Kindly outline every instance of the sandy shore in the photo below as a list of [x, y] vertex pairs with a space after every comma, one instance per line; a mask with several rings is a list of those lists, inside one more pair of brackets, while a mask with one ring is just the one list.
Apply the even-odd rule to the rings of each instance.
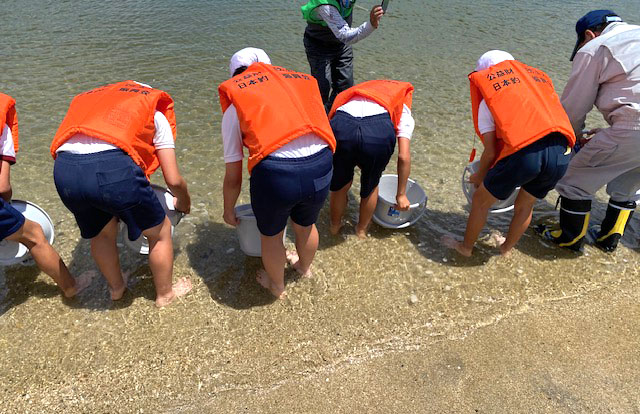
[[324, 371], [299, 380], [294, 377], [282, 384], [255, 384], [255, 388], [232, 389], [204, 402], [191, 403], [163, 411], [169, 413], [231, 412], [290, 413], [535, 413], [640, 413], [640, 286], [635, 283], [623, 289], [605, 289], [576, 297], [551, 301], [515, 313], [493, 324], [458, 336], [440, 338], [425, 344], [413, 344], [384, 352], [373, 352], [366, 360], [329, 367]]
[[[313, 279], [295, 279], [293, 270], [287, 271], [289, 299], [275, 302], [254, 280], [258, 259], [246, 259], [236, 250], [222, 257], [212, 256], [207, 232], [204, 241], [178, 251], [175, 276], [189, 276], [194, 282], [194, 292], [160, 312], [153, 305], [153, 287], [146, 262], [123, 253], [126, 266], [137, 268], [123, 302], [111, 305], [103, 280], [95, 280], [90, 290], [73, 301], [63, 300], [51, 282], [32, 268], [8, 268], [1, 283], [0, 347], [0, 413], [198, 413], [471, 412], [629, 413], [640, 411], [640, 287], [637, 251], [624, 248], [610, 256], [588, 247], [583, 258], [542, 245], [536, 237], [528, 237], [510, 259], [492, 255], [490, 246], [480, 244], [479, 257], [464, 260], [449, 251], [419, 244], [419, 229], [400, 234], [377, 229], [370, 240], [360, 242], [352, 235], [340, 241], [322, 243]], [[80, 242], [75, 250], [71, 269], [88, 267], [89, 259], [87, 242]], [[398, 268], [393, 249], [415, 251]], [[233, 232], [217, 238], [217, 243], [233, 243]]]

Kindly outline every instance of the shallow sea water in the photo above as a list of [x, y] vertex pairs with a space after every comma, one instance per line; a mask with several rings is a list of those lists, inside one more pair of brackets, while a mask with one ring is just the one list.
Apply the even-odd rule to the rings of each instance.
[[[11, 170], [15, 198], [36, 202], [48, 212], [56, 226], [56, 247], [75, 275], [96, 268], [71, 216], [60, 202], [52, 180], [53, 163], [47, 148], [74, 95], [101, 84], [131, 78], [168, 91], [176, 101], [179, 163], [192, 195], [193, 211], [177, 228], [175, 275], [191, 277], [195, 291], [169, 308], [158, 312], [153, 306], [154, 291], [146, 259], [121, 248], [122, 265], [134, 273], [123, 302], [111, 304], [105, 283], [99, 278], [77, 300], [63, 301], [51, 281], [34, 267], [13, 266], [0, 270], [0, 397], [9, 402], [6, 413], [64, 409], [68, 412], [136, 412], [138, 408], [170, 411], [210, 405], [221, 391], [238, 389], [253, 393], [268, 392], [287, 382], [296, 381], [389, 353], [428, 346], [434, 338], [462, 337], [476, 329], [541, 303], [578, 295], [603, 287], [621, 286], [639, 274], [640, 221], [635, 217], [619, 251], [610, 256], [588, 246], [583, 258], [545, 244], [529, 230], [510, 258], [500, 258], [487, 242], [480, 241], [473, 259], [463, 259], [439, 245], [443, 234], [463, 234], [467, 213], [459, 181], [473, 143], [466, 76], [484, 51], [498, 47], [550, 74], [560, 93], [569, 73], [574, 21], [588, 10], [608, 6], [596, 1], [449, 1], [395, 0], [378, 31], [354, 47], [356, 81], [386, 77], [411, 81], [416, 89], [413, 108], [417, 125], [412, 144], [412, 175], [429, 195], [428, 211], [418, 224], [403, 231], [391, 231], [372, 225], [369, 240], [359, 241], [353, 235], [358, 189], [354, 185], [344, 237], [329, 237], [326, 207], [317, 223], [322, 237], [313, 279], [297, 280], [289, 270], [288, 299], [276, 303], [253, 279], [260, 262], [241, 254], [233, 229], [222, 223], [222, 180], [224, 172], [220, 134], [221, 113], [217, 99], [217, 85], [228, 77], [228, 59], [233, 52], [248, 45], [266, 49], [275, 64], [302, 71], [309, 71], [301, 41], [304, 24], [299, 16], [300, 1], [93, 1], [3, 1], [0, 90], [17, 98], [22, 145], [18, 163]], [[555, 192], [535, 208], [534, 223], [554, 218]], [[636, 2], [626, 1], [614, 7], [629, 22], [640, 22]], [[511, 215], [492, 216], [483, 237], [492, 229], [505, 231]], [[354, 22], [362, 23], [374, 1], [360, 0]], [[605, 194], [601, 192], [593, 217], [599, 221], [604, 215]], [[590, 126], [603, 126], [596, 112], [589, 117]], [[246, 176], [240, 202], [249, 202]], [[387, 172], [396, 171], [393, 158]], [[152, 181], [163, 184], [159, 172]]]

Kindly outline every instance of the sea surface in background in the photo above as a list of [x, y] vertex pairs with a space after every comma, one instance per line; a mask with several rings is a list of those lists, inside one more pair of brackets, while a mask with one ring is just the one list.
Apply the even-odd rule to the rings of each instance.
[[[260, 260], [247, 258], [240, 252], [233, 230], [222, 221], [222, 180], [224, 175], [217, 85], [228, 78], [228, 61], [233, 52], [248, 45], [266, 49], [274, 64], [301, 71], [309, 71], [301, 39], [305, 27], [299, 12], [300, 0], [214, 1], [193, 0], [39, 1], [4, 0], [0, 39], [0, 91], [16, 98], [20, 121], [21, 149], [11, 175], [15, 198], [33, 201], [48, 211], [56, 226], [56, 247], [75, 274], [95, 269], [86, 240], [82, 241], [72, 216], [62, 205], [54, 188], [49, 144], [74, 95], [100, 85], [126, 79], [138, 80], [169, 92], [175, 100], [178, 123], [177, 155], [192, 196], [193, 211], [177, 228], [175, 276], [191, 276], [195, 291], [162, 313], [152, 308], [153, 287], [146, 259], [121, 248], [122, 267], [133, 271], [129, 293], [121, 304], [111, 305], [104, 281], [97, 277], [90, 289], [73, 302], [62, 301], [52, 283], [33, 267], [11, 267], [0, 271], [0, 377], [11, 379], [0, 392], [18, 411], [25, 407], [65, 407], [69, 411], [105, 407], [132, 397], [133, 406], [152, 408], [204, 404], [226, 388], [269, 390], [280, 384], [400, 349], [427, 346], [432, 337], [463, 334], [544, 301], [618, 284], [638, 274], [640, 223], [636, 217], [624, 239], [625, 248], [610, 256], [588, 246], [583, 258], [554, 248], [528, 232], [510, 258], [499, 258], [487, 239], [490, 229], [505, 231], [511, 215], [492, 216], [473, 259], [462, 259], [441, 246], [439, 239], [447, 233], [463, 234], [467, 216], [460, 180], [473, 144], [467, 75], [480, 55], [491, 48], [509, 51], [519, 60], [548, 72], [560, 94], [571, 68], [568, 58], [575, 42], [574, 21], [590, 9], [612, 7], [627, 21], [640, 23], [637, 2], [556, 1], [447, 1], [393, 0], [379, 30], [354, 47], [356, 82], [382, 77], [410, 81], [416, 88], [413, 106], [416, 128], [412, 142], [412, 176], [429, 195], [428, 212], [417, 225], [399, 232], [372, 225], [368, 241], [358, 241], [352, 233], [357, 213], [357, 179], [351, 197], [345, 237], [329, 237], [326, 208], [318, 221], [321, 239], [313, 280], [296, 280], [289, 271], [289, 299], [274, 303], [253, 279]], [[535, 222], [555, 217], [555, 192], [536, 207]], [[355, 25], [365, 20], [374, 1], [359, 0], [355, 12]], [[601, 220], [604, 214], [605, 193], [601, 192], [592, 219]], [[596, 110], [589, 118], [589, 127], [604, 126]], [[249, 202], [247, 175], [239, 202]], [[395, 172], [395, 156], [386, 171]], [[162, 185], [160, 171], [152, 179]]]

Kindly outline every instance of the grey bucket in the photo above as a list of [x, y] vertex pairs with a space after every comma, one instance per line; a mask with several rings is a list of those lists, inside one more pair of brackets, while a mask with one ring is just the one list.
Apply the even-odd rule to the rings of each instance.
[[426, 211], [427, 196], [423, 189], [414, 180], [409, 179], [407, 185], [407, 197], [411, 204], [408, 211], [400, 211], [395, 209], [398, 177], [398, 175], [388, 174], [381, 177], [379, 185], [378, 201], [374, 212], [373, 221], [382, 227], [394, 229], [399, 229], [408, 227], [416, 223]]
[[[37, 223], [42, 227], [45, 237], [52, 245], [55, 238], [55, 231], [53, 223], [47, 213], [37, 205], [28, 201], [16, 200], [12, 200], [11, 205], [28, 219]], [[31, 256], [26, 246], [20, 243], [10, 241], [5, 239], [0, 242], [0, 265], [6, 266], [19, 263], [26, 264], [30, 263]]]
[[[261, 257], [261, 239], [259, 230], [257, 226], [257, 221], [250, 204], [243, 204], [235, 207], [236, 216], [239, 222], [236, 228], [236, 233], [241, 249], [245, 255], [255, 257]], [[287, 227], [285, 226], [283, 233], [283, 245], [286, 238]]]
[[[462, 190], [470, 206], [471, 205], [474, 192], [475, 192], [475, 185], [469, 182], [469, 176], [475, 173], [479, 165], [479, 161], [474, 161], [465, 167], [462, 176]], [[505, 200], [499, 200], [493, 204], [489, 213], [498, 214], [510, 211], [514, 208], [514, 203], [519, 191], [520, 187], [517, 187], [511, 195]]]

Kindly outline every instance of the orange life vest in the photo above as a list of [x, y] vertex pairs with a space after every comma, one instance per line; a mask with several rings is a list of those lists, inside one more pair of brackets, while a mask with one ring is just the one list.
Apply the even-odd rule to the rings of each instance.
[[224, 113], [231, 104], [236, 108], [243, 138], [243, 143], [249, 150], [248, 170], [250, 174], [255, 165], [272, 152], [303, 135], [311, 133], [315, 134], [325, 141], [331, 149], [335, 152], [336, 142], [325, 112], [317, 82], [313, 76], [262, 63], [255, 63], [244, 72], [222, 83], [218, 88], [220, 103]]
[[565, 136], [569, 145], [573, 147], [576, 140], [570, 121], [554, 89], [551, 79], [544, 72], [514, 60], [508, 60], [500, 63], [484, 70], [471, 73], [469, 77], [471, 89], [471, 99], [474, 125], [477, 135], [482, 139], [478, 126], [478, 113], [480, 102], [484, 99], [494, 118], [496, 129], [498, 155], [496, 162], [505, 157], [512, 154], [551, 133], [558, 132]]
[[412, 96], [414, 88], [411, 83], [392, 80], [371, 80], [356, 85], [340, 93], [335, 99], [328, 118], [332, 119], [337, 109], [351, 100], [354, 96], [358, 95], [374, 101], [386, 109], [390, 116], [396, 131], [403, 111], [403, 105], [407, 105], [410, 110], [412, 105]]
[[18, 118], [17, 113], [15, 107], [15, 100], [11, 97], [7, 95], [0, 93], [0, 134], [2, 129], [4, 126], [4, 122], [10, 128], [12, 135], [14, 145], [14, 149], [16, 153], [18, 152], [19, 142]]
[[156, 111], [162, 112], [170, 123], [175, 141], [176, 133], [176, 120], [174, 110], [174, 103], [170, 95], [163, 91], [143, 86], [135, 82], [129, 80], [100, 87], [76, 96], [72, 101], [66, 116], [58, 129], [50, 148], [51, 154], [56, 159], [56, 150], [73, 136], [79, 133], [102, 140], [118, 147], [127, 153], [148, 177], [160, 166], [153, 143], [155, 132], [154, 116]]

